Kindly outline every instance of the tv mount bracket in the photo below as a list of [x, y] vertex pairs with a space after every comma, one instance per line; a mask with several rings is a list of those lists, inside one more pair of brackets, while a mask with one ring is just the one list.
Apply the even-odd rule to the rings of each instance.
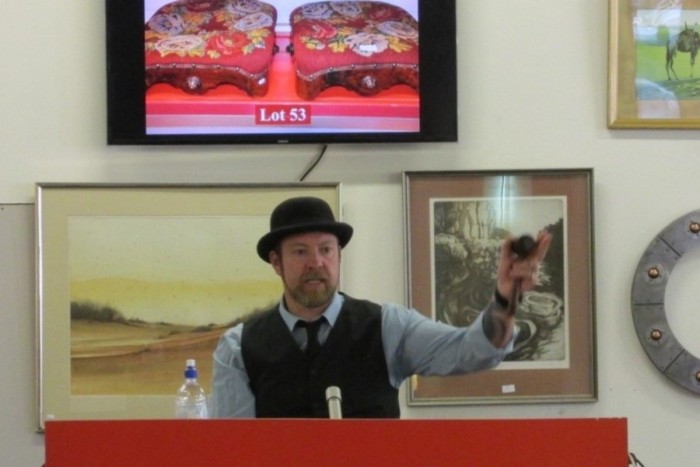
[[673, 269], [681, 257], [690, 250], [700, 246], [700, 210], [695, 210], [677, 219], [660, 232], [649, 245], [639, 261], [633, 282], [631, 295], [632, 313], [635, 329], [642, 346], [651, 360], [662, 373], [687, 390], [700, 394], [700, 359], [687, 351], [674, 335], [667, 320], [664, 301], [666, 288]]

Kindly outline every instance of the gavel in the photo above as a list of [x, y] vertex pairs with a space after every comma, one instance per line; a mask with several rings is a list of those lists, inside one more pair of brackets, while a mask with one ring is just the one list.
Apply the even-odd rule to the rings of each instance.
[[[534, 252], [537, 247], [537, 242], [531, 235], [523, 235], [512, 241], [511, 250], [517, 257], [523, 259], [529, 257]], [[510, 298], [507, 311], [510, 316], [516, 313], [521, 291], [521, 279], [515, 279]]]

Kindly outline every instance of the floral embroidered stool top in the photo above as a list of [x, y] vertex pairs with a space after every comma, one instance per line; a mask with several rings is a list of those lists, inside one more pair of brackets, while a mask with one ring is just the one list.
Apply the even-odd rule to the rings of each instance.
[[145, 62], [147, 87], [160, 82], [168, 83], [189, 93], [200, 94], [225, 83], [236, 86], [252, 96], [261, 96], [267, 93], [269, 66], [276, 51], [275, 30], [277, 11], [272, 5], [256, 0], [180, 0], [164, 5], [145, 24]]
[[290, 16], [292, 30], [289, 50], [293, 55], [296, 68], [296, 91], [303, 99], [313, 99], [324, 89], [330, 86], [343, 86], [362, 95], [373, 95], [398, 83], [405, 83], [418, 90], [419, 78], [418, 52], [419, 40], [418, 22], [402, 8], [382, 2], [364, 1], [322, 1], [302, 5], [294, 9]]

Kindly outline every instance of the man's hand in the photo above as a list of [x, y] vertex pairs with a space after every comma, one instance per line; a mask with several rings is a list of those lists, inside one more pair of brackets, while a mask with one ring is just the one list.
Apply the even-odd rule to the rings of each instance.
[[552, 235], [545, 231], [541, 231], [536, 238], [536, 246], [533, 252], [526, 257], [522, 258], [513, 253], [513, 244], [515, 239], [511, 237], [506, 239], [501, 249], [501, 253], [498, 268], [497, 290], [500, 295], [506, 299], [510, 298], [517, 280], [520, 280], [520, 288], [521, 292], [527, 291], [533, 288], [536, 284], [540, 264], [548, 250], [552, 239]]
[[[511, 237], [507, 238], [502, 246], [497, 273], [497, 292], [505, 301], [510, 301], [517, 281], [520, 281], [519, 288], [520, 293], [531, 289], [536, 285], [540, 264], [548, 250], [553, 236], [545, 231], [541, 231], [537, 236], [535, 249], [527, 256], [523, 258], [513, 253], [513, 246], [515, 239]], [[490, 340], [495, 347], [502, 348], [506, 346], [513, 336], [515, 320], [515, 314], [509, 312], [508, 308], [497, 302], [496, 305], [486, 318], [492, 320], [493, 330]], [[516, 301], [520, 297], [515, 297]]]

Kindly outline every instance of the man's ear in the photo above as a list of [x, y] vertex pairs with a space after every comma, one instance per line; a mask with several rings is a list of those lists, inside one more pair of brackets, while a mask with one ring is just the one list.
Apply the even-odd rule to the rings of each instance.
[[281, 256], [278, 254], [276, 250], [271, 250], [269, 253], [269, 261], [272, 266], [277, 274], [281, 276], [282, 274]]

